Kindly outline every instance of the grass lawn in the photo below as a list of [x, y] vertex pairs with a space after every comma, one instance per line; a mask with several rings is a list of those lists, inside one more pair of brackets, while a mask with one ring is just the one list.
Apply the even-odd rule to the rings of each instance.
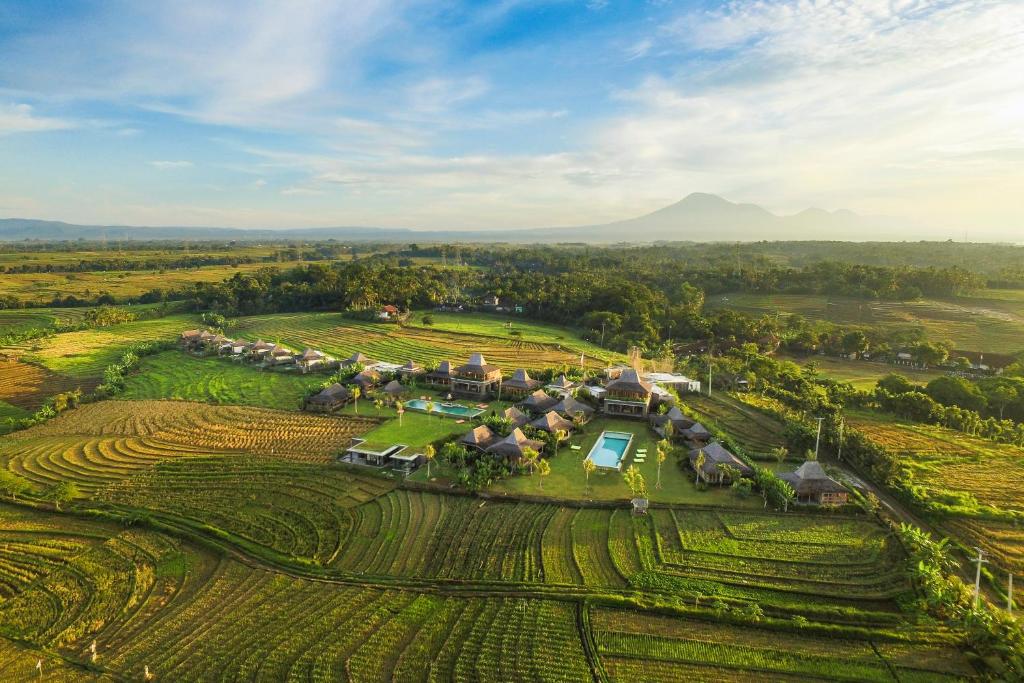
[[[378, 408], [374, 405], [375, 394], [359, 399], [357, 412], [355, 404], [350, 403], [338, 413], [344, 415], [358, 415], [382, 418], [386, 421], [363, 437], [369, 442], [378, 445], [388, 445], [401, 443], [416, 449], [448, 436], [463, 434], [473, 427], [469, 420], [459, 424], [455, 419], [406, 409], [400, 422], [394, 408], [386, 405]], [[444, 392], [416, 387], [412, 389], [408, 398], [426, 396], [430, 399], [439, 402], [444, 400]], [[485, 415], [493, 411], [500, 412], [511, 404], [507, 402], [491, 401]], [[464, 399], [455, 401], [463, 405], [473, 405], [470, 401]], [[437, 465], [432, 465], [432, 476]]]
[[[728, 488], [711, 487], [706, 491], [698, 491], [691, 476], [688, 464], [685, 470], [678, 464], [686, 458], [684, 449], [679, 449], [666, 460], [662, 467], [661, 477], [662, 489], [656, 489], [657, 467], [655, 444], [658, 438], [646, 422], [598, 417], [585, 427], [585, 433], [572, 436], [568, 444], [561, 447], [555, 457], [550, 458], [551, 474], [544, 478], [542, 490], [539, 475], [526, 475], [514, 476], [499, 482], [491, 490], [496, 493], [538, 494], [567, 499], [618, 500], [627, 501], [630, 495], [621, 473], [596, 471], [590, 478], [590, 490], [587, 490], [582, 462], [602, 431], [621, 431], [634, 433], [634, 439], [623, 466], [623, 471], [633, 463], [636, 450], [646, 448], [648, 452], [645, 462], [637, 464], [647, 484], [650, 499], [655, 502], [713, 505], [757, 509], [763, 505], [759, 496], [741, 499]], [[568, 445], [581, 445], [581, 450], [573, 452]]]
[[234, 404], [293, 410], [299, 409], [308, 389], [324, 382], [329, 376], [323, 373], [303, 375], [297, 372], [262, 371], [250, 365], [234, 362], [225, 358], [201, 358], [175, 350], [144, 358], [138, 370], [128, 378], [122, 399], [170, 399], [196, 401], [221, 404]]

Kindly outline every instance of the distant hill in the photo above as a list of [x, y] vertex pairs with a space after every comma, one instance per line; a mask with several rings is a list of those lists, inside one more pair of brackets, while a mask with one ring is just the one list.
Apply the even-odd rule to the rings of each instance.
[[821, 239], [840, 240], [900, 240], [925, 238], [924, 234], [888, 220], [866, 218], [845, 210], [831, 212], [812, 208], [790, 216], [779, 216], [753, 204], [734, 203], [714, 194], [694, 193], [676, 203], [639, 217], [605, 224], [554, 228], [529, 228], [518, 230], [421, 230], [394, 228], [348, 227], [277, 229], [246, 229], [211, 227], [149, 227], [78, 225], [55, 221], [13, 218], [0, 220], [0, 240], [223, 240], [254, 241], [283, 239], [400, 242], [579, 242], [736, 241]]

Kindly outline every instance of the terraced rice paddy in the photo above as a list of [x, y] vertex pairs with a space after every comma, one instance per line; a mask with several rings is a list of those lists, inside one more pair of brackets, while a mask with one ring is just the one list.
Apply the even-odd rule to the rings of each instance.
[[740, 628], [728, 624], [657, 616], [641, 616], [619, 610], [597, 609], [591, 615], [591, 622], [602, 663], [611, 678], [617, 680], [670, 681], [826, 680], [831, 681], [954, 681], [975, 675], [973, 669], [965, 658], [949, 648], [947, 643], [924, 631], [908, 634], [905, 641], [858, 640], [780, 632], [772, 629]]
[[684, 404], [725, 431], [742, 447], [752, 454], [764, 454], [784, 444], [781, 424], [772, 418], [729, 396], [720, 393], [711, 397], [704, 395], [690, 394], [685, 397]]
[[230, 452], [270, 455], [311, 462], [326, 462], [348, 445], [352, 437], [372, 428], [377, 422], [371, 417], [335, 417], [239, 406], [213, 406], [197, 403], [173, 401], [104, 401], [85, 405], [16, 435], [18, 441], [49, 436], [87, 437], [144, 437], [160, 443], [174, 444], [191, 451]]
[[795, 313], [808, 318], [849, 325], [857, 325], [890, 331], [920, 330], [930, 341], [949, 341], [954, 348], [995, 353], [1013, 353], [1024, 349], [1024, 310], [1015, 291], [1011, 297], [995, 289], [991, 294], [948, 300], [926, 300], [904, 302], [876, 301], [819, 295], [732, 293], [707, 297], [707, 305], [711, 308], [726, 308], [754, 314]]
[[[992, 556], [997, 566], [1004, 570], [1019, 575], [1024, 572], [1024, 526], [1010, 522], [1003, 522], [991, 520], [966, 518], [952, 518], [941, 522], [942, 529], [961, 539], [967, 547], [980, 547]], [[996, 580], [1001, 581], [1003, 577], [999, 576]]]
[[57, 374], [37, 364], [25, 362], [14, 357], [0, 355], [0, 400], [30, 411], [38, 408], [45, 402], [46, 398], [55, 394], [80, 388], [84, 391], [92, 390], [98, 383], [98, 378], [91, 380], [84, 380]]
[[117, 360], [131, 346], [139, 342], [176, 339], [182, 330], [196, 326], [196, 317], [188, 315], [172, 315], [162, 318], [138, 321], [94, 329], [63, 333], [0, 350], [3, 353], [37, 363], [50, 371], [82, 381], [98, 381], [106, 367]]
[[1024, 480], [1024, 449], [973, 437], [949, 429], [913, 423], [904, 424], [884, 416], [871, 413], [857, 413], [850, 415], [848, 422], [878, 444], [904, 456], [901, 462], [913, 472], [914, 483], [926, 487], [933, 495], [941, 496], [950, 491], [969, 493], [980, 503], [1010, 510], [1024, 511], [1024, 491], [1019, 483]]
[[169, 351], [142, 359], [138, 371], [127, 378], [125, 390], [120, 397], [126, 399], [170, 399], [225, 404], [246, 405], [284, 409], [298, 409], [309, 388], [320, 385], [326, 377], [322, 374], [306, 374], [261, 371], [251, 366], [233, 362], [223, 358], [200, 358], [177, 351]]
[[423, 364], [431, 364], [443, 360], [464, 361], [472, 352], [482, 352], [489, 362], [507, 368], [524, 367], [537, 370], [564, 365], [579, 366], [582, 351], [587, 367], [600, 368], [608, 364], [609, 353], [573, 338], [561, 343], [521, 341], [514, 338], [455, 332], [439, 329], [357, 321], [332, 313], [299, 313], [238, 318], [227, 333], [253, 340], [260, 338], [297, 347], [314, 347], [341, 358], [360, 352], [375, 360], [400, 363], [411, 359]]

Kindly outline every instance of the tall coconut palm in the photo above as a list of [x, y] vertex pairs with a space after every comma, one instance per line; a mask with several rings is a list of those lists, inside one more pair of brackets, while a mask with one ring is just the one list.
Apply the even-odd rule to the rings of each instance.
[[696, 484], [700, 482], [703, 476], [703, 468], [706, 463], [706, 456], [704, 450], [700, 449], [695, 459], [694, 465], [696, 472]]
[[357, 387], [353, 387], [351, 391], [351, 395], [353, 399], [354, 403], [354, 411], [358, 416], [358, 401], [362, 394], [361, 388]]
[[589, 485], [589, 478], [590, 474], [594, 472], [597, 468], [596, 464], [589, 457], [583, 461], [583, 468], [585, 473], [585, 477], [586, 489], [589, 493], [590, 488]]
[[423, 455], [427, 465], [427, 478], [430, 479], [430, 466], [432, 461], [435, 457], [436, 453], [436, 448], [432, 445], [427, 445], [423, 451]]

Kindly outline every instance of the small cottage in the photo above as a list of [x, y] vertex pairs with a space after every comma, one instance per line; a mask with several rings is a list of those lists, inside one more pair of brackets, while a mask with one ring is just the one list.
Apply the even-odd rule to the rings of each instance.
[[805, 461], [794, 473], [783, 473], [778, 477], [791, 484], [796, 494], [797, 503], [824, 505], [842, 505], [848, 502], [848, 490], [844, 486], [827, 475], [818, 461]]

